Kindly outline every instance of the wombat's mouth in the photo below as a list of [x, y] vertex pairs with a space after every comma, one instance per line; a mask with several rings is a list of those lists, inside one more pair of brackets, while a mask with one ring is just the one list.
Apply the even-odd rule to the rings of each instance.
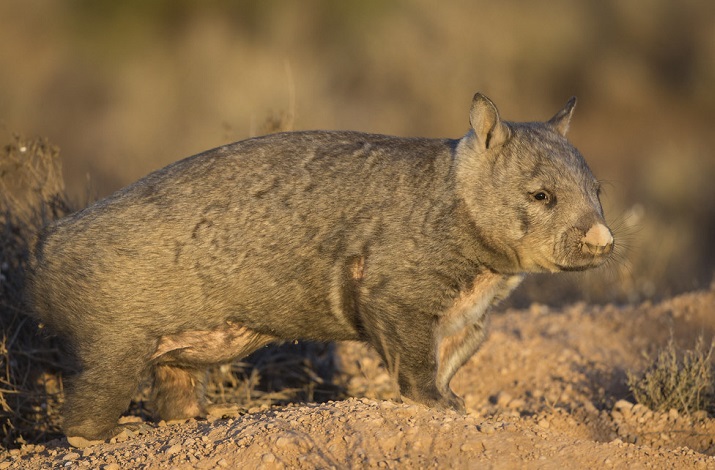
[[583, 271], [601, 266], [606, 261], [607, 257], [596, 259], [584, 260], [569, 262], [559, 262], [539, 263], [537, 267], [546, 272], [556, 273], [559, 272], [570, 272]]
[[556, 265], [560, 271], [583, 271], [601, 266], [605, 262], [608, 257], [600, 257], [602, 258], [592, 260], [584, 263], [578, 264], [565, 265], [557, 264]]
[[569, 271], [584, 271], [590, 269], [596, 268], [604, 264], [610, 256], [612, 250], [598, 254], [586, 254], [582, 252], [578, 246], [560, 256], [535, 256], [531, 258], [531, 270], [522, 266], [525, 271], [542, 272], [549, 272], [553, 273]]
[[575, 259], [566, 263], [555, 263], [555, 266], [561, 271], [582, 271], [598, 267], [604, 264], [612, 252], [612, 246], [608, 250], [601, 253]]

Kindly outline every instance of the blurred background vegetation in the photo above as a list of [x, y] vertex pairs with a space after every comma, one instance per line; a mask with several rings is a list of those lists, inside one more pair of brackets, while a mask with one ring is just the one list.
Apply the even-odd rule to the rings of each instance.
[[715, 266], [715, 131], [715, 3], [692, 0], [492, 1], [461, 0], [437, 2], [422, 0], [298, 1], [80, 0], [3, 0], [0, 4], [0, 130], [4, 142], [14, 133], [43, 136], [61, 149], [67, 190], [77, 200], [87, 199], [88, 178], [92, 198], [104, 196], [156, 168], [206, 149], [278, 128], [309, 129], [350, 129], [409, 136], [458, 137], [466, 131], [470, 99], [476, 90], [493, 98], [506, 120], [548, 119], [574, 94], [580, 99], [570, 134], [598, 177], [608, 182], [603, 204], [621, 245], [617, 262], [594, 273], [532, 278], [515, 297], [515, 304], [535, 300], [547, 303], [579, 299], [594, 301], [637, 301], [709, 286]]

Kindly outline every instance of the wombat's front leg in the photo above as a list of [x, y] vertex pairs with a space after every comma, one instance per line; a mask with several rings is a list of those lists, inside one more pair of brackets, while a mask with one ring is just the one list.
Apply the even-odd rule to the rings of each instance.
[[[486, 335], [485, 321], [481, 320], [474, 324], [467, 325], [458, 332], [446, 337], [439, 338], [434, 342], [435, 346], [429, 349], [429, 356], [416, 361], [410, 361], [404, 369], [400, 363], [400, 385], [404, 395], [416, 401], [432, 406], [450, 408], [461, 413], [466, 412], [463, 400], [453, 392], [449, 385], [451, 380], [459, 368], [478, 350]], [[439, 329], [432, 334], [438, 336]]]
[[453, 394], [449, 385], [451, 380], [456, 373], [472, 356], [480, 347], [486, 335], [486, 318], [484, 317], [474, 324], [467, 325], [457, 332], [449, 336], [441, 338], [438, 342], [438, 348], [437, 352], [439, 360], [436, 383], [439, 390], [444, 394]]
[[427, 315], [420, 316], [405, 314], [399, 316], [400, 320], [391, 322], [394, 329], [390, 329], [389, 333], [379, 328], [371, 329], [380, 333], [371, 338], [371, 342], [381, 355], [391, 373], [397, 376], [401, 395], [405, 398], [430, 407], [453, 409], [457, 411], [463, 411], [463, 405], [460, 399], [448, 389], [442, 391], [437, 385], [438, 362], [437, 358], [436, 343], [434, 339], [434, 321]]
[[436, 386], [444, 396], [454, 396], [449, 384], [455, 374], [478, 350], [486, 336], [488, 313], [492, 306], [507, 296], [523, 279], [522, 275], [504, 276], [488, 272], [484, 272], [476, 277], [471, 288], [462, 293], [455, 301], [453, 305], [439, 318], [435, 331], [435, 339], [437, 346], [438, 369], [436, 375]]

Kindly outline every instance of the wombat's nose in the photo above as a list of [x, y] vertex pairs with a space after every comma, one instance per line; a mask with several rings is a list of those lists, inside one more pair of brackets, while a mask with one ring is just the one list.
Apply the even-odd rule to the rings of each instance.
[[612, 249], [614, 240], [611, 231], [604, 225], [600, 223], [596, 223], [587, 231], [583, 239], [583, 251], [586, 253], [595, 255], [608, 254]]

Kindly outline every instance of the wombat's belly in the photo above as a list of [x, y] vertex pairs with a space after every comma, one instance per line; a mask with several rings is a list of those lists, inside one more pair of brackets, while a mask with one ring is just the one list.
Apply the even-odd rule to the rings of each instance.
[[159, 339], [157, 347], [150, 359], [159, 363], [205, 365], [228, 362], [245, 356], [265, 345], [277, 340], [278, 338], [256, 332], [236, 323], [228, 322], [215, 330], [191, 330], [172, 335], [163, 336]]

